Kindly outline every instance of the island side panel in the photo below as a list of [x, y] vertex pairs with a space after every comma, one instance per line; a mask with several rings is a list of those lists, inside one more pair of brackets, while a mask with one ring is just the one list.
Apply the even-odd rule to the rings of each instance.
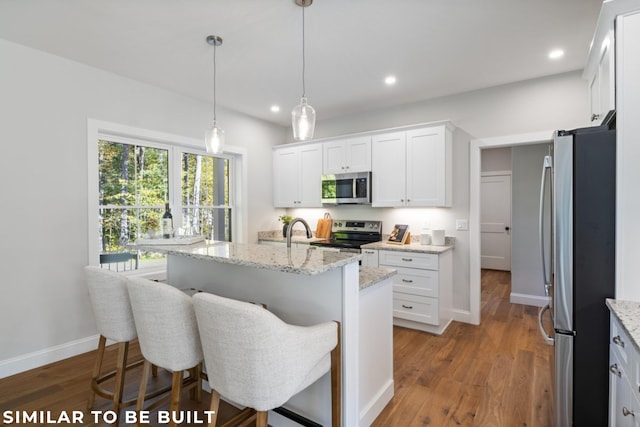
[[359, 339], [360, 363], [358, 367], [359, 371], [359, 425], [368, 426], [373, 422], [392, 398], [394, 394], [393, 361], [393, 292], [392, 281], [390, 278], [360, 291], [359, 300], [359, 323], [360, 327]]
[[[235, 299], [263, 304], [285, 322], [304, 326], [332, 320], [340, 320], [342, 329], [342, 401], [343, 425], [358, 425], [357, 397], [358, 287], [358, 264], [354, 263], [316, 275], [303, 275], [199, 259], [181, 255], [167, 255], [167, 275], [169, 283], [179, 288], [193, 288]], [[285, 406], [290, 409], [324, 425], [330, 425], [331, 404], [329, 375], [327, 375], [298, 395], [293, 397]], [[296, 425], [274, 413], [270, 413], [270, 424], [276, 426]]]

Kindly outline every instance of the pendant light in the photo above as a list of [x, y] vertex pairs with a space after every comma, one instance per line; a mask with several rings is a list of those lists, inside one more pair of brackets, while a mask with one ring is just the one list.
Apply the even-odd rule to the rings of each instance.
[[211, 35], [206, 38], [207, 43], [213, 46], [213, 126], [205, 132], [205, 143], [206, 151], [211, 154], [219, 154], [223, 152], [224, 140], [224, 130], [218, 127], [216, 121], [216, 48], [222, 44], [222, 37]]
[[305, 39], [304, 12], [305, 8], [311, 5], [314, 0], [295, 0], [295, 3], [302, 8], [302, 95], [300, 104], [294, 107], [292, 111], [292, 125], [294, 140], [299, 141], [309, 140], [313, 138], [315, 125], [315, 109], [307, 103], [305, 83]]

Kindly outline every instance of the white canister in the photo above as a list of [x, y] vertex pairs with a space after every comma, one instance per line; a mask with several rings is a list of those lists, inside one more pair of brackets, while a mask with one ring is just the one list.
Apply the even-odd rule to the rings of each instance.
[[428, 231], [429, 230], [422, 230], [421, 234], [420, 235], [420, 244], [423, 245], [430, 245], [431, 243], [431, 236]]
[[431, 231], [432, 240], [432, 244], [437, 246], [441, 246], [445, 245], [445, 230], [443, 229], [435, 229]]

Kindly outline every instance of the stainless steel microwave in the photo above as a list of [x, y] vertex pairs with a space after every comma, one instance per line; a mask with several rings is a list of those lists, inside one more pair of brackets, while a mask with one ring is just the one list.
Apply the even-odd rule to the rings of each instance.
[[322, 204], [371, 204], [371, 172], [359, 172], [357, 173], [350, 173], [327, 175], [322, 175], [321, 181], [322, 183]]

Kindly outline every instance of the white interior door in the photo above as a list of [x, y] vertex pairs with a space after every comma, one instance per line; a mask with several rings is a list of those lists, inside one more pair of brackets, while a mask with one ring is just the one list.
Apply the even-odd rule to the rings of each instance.
[[480, 207], [481, 257], [481, 268], [510, 271], [511, 267], [511, 176], [506, 175], [481, 176]]

